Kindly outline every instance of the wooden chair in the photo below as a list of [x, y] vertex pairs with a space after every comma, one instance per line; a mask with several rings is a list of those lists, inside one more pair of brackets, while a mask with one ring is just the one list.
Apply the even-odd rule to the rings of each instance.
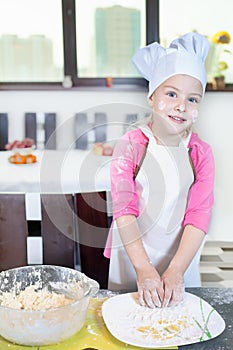
[[[62, 195], [64, 194], [42, 194], [41, 197], [42, 218], [41, 223], [41, 235], [43, 239], [43, 264], [49, 264], [58, 265], [75, 268], [75, 257], [74, 253], [75, 241], [75, 232], [74, 213], [73, 198], [72, 194]], [[27, 265], [27, 240], [29, 237], [25, 206], [25, 194], [5, 193], [0, 193], [0, 270]]]
[[36, 146], [37, 144], [37, 122], [36, 113], [25, 113], [25, 136], [26, 138], [30, 138], [34, 140]]
[[75, 132], [75, 148], [78, 149], [86, 150], [88, 147], [90, 141], [91, 143], [91, 136], [90, 137], [91, 132], [94, 132], [94, 138], [92, 141], [96, 143], [101, 142], [105, 142], [107, 137], [107, 117], [105, 113], [96, 112], [94, 115], [94, 123], [92, 124], [88, 123], [88, 118], [87, 113], [77, 113], [75, 116], [75, 128], [74, 126]]
[[136, 122], [138, 120], [138, 116], [135, 112], [134, 114], [132, 113], [128, 114], [126, 114], [125, 122], [128, 124], [132, 124]]
[[75, 238], [74, 203], [72, 194], [41, 194], [42, 221], [41, 222], [41, 234], [43, 238], [43, 263], [45, 264], [60, 265], [72, 268], [75, 268]]
[[[41, 194], [41, 236], [43, 240], [42, 258], [42, 263], [75, 268], [75, 240], [77, 241], [79, 252], [79, 256], [81, 271], [91, 278], [99, 282], [101, 288], [107, 288], [108, 280], [109, 259], [105, 258], [103, 254], [109, 227], [106, 202], [106, 192], [94, 192], [79, 194]], [[0, 271], [16, 267], [28, 265], [27, 254], [27, 241], [29, 237], [25, 206], [25, 194], [5, 193], [0, 193]]]
[[127, 132], [130, 129], [131, 125], [135, 123], [138, 119], [138, 115], [135, 113], [127, 113], [125, 117], [125, 121], [123, 129], [123, 133]]
[[20, 266], [23, 266], [27, 264], [27, 239], [28, 233], [26, 217], [25, 204], [25, 194], [14, 194], [0, 193], [0, 271]]
[[0, 113], [0, 150], [5, 150], [5, 146], [8, 142], [8, 114], [6, 113]]
[[55, 149], [57, 148], [56, 131], [56, 113], [45, 113], [45, 120], [44, 124], [45, 134], [45, 149]]
[[96, 143], [101, 142], [106, 142], [107, 136], [107, 117], [105, 113], [96, 112], [95, 115], [94, 131], [95, 133], [95, 141]]
[[75, 116], [75, 148], [77, 149], [86, 150], [88, 146], [88, 127], [87, 114], [85, 113], [77, 113]]
[[106, 192], [95, 192], [91, 193], [82, 193], [76, 194], [76, 205], [78, 229], [77, 232], [77, 239], [79, 247], [79, 254], [81, 270], [83, 273], [99, 282], [101, 288], [107, 288], [108, 282], [109, 259], [105, 258], [103, 254], [105, 245], [107, 238], [109, 227], [108, 221], [106, 199]]
[[[56, 113], [45, 113], [44, 116], [44, 121], [42, 125], [38, 125], [37, 116], [38, 115], [34, 112], [30, 113], [25, 113], [25, 137], [32, 138], [37, 146], [42, 142], [43, 148], [48, 149], [56, 149]], [[43, 133], [42, 140], [38, 136], [41, 131]]]

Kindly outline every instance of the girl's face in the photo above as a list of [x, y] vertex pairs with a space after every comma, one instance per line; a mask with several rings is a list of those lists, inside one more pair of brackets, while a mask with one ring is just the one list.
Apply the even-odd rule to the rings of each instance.
[[184, 136], [191, 127], [194, 122], [196, 121], [202, 98], [202, 86], [199, 80], [190, 76], [178, 74], [169, 78], [158, 87], [149, 99], [149, 103], [153, 110], [153, 122], [154, 128], [158, 136], [166, 137], [174, 135]]

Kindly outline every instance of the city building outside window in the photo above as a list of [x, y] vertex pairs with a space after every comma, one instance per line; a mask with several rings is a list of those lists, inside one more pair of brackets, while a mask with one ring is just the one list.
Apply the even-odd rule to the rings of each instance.
[[[196, 31], [208, 37], [211, 43], [210, 53], [206, 61], [208, 80], [211, 84], [213, 76], [223, 74], [229, 89], [233, 89], [233, 30], [231, 16], [233, 9], [233, 3], [228, 0], [222, 0], [221, 4], [215, 0], [196, 0], [195, 5], [190, 7], [186, 0], [75, 0], [0, 0], [0, 80], [1, 88], [8, 86], [38, 85], [47, 84], [50, 88], [80, 86], [108, 86], [122, 84], [146, 85], [145, 81], [137, 73], [131, 62], [131, 58], [138, 48], [157, 40], [164, 46], [168, 46], [173, 39], [190, 31]], [[223, 42], [215, 36], [219, 33], [227, 33], [228, 42]]]
[[134, 77], [138, 75], [131, 62], [131, 58], [138, 48], [146, 45], [146, 10], [145, 1], [133, 0], [123, 1], [125, 0], [88, 0], [84, 2], [81, 0], [76, 0], [76, 27], [77, 49], [77, 65], [79, 77], [85, 77], [89, 78], [98, 77]]
[[62, 8], [60, 0], [1, 0], [0, 5], [0, 82], [51, 82], [62, 81], [64, 74], [62, 18]]

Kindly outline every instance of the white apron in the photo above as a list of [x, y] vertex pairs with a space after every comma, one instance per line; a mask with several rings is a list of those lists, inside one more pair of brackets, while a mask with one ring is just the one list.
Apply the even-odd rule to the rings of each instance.
[[[182, 223], [186, 209], [188, 193], [194, 179], [193, 173], [189, 158], [187, 146], [189, 139], [182, 141], [178, 147], [166, 147], [157, 144], [151, 130], [146, 126], [139, 127], [149, 139], [149, 143], [145, 157], [139, 172], [136, 178], [137, 190], [139, 197], [139, 204], [140, 214], [137, 219], [143, 243], [146, 251], [152, 263], [156, 268], [160, 275], [165, 271], [168, 266], [178, 247], [182, 233]], [[112, 290], [126, 289], [127, 290], [136, 290], [136, 274], [122, 243], [117, 227], [114, 221], [112, 233], [112, 245], [109, 272], [109, 277], [108, 288]], [[200, 286], [200, 277], [198, 265], [200, 254], [200, 248], [185, 274], [185, 286], [188, 287]]]

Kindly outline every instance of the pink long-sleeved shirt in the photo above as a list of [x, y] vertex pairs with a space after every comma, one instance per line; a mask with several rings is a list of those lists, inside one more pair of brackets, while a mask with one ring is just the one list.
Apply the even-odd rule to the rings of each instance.
[[[144, 153], [145, 148], [149, 140], [140, 129], [133, 129], [122, 136], [122, 137], [115, 147], [111, 167], [111, 189], [113, 208], [113, 221], [119, 217], [125, 215], [133, 215], [137, 217], [139, 215], [138, 200], [138, 195], [136, 191], [135, 174], [135, 170], [139, 165]], [[214, 161], [212, 151], [210, 146], [199, 138], [196, 133], [192, 133], [188, 146], [190, 150], [190, 160], [193, 167], [195, 179], [189, 191], [188, 200], [183, 222], [183, 227], [189, 224], [207, 233], [210, 221], [212, 208], [214, 201], [213, 188], [214, 190]], [[104, 254], [106, 257], [110, 257], [111, 249], [111, 229], [110, 231]]]

